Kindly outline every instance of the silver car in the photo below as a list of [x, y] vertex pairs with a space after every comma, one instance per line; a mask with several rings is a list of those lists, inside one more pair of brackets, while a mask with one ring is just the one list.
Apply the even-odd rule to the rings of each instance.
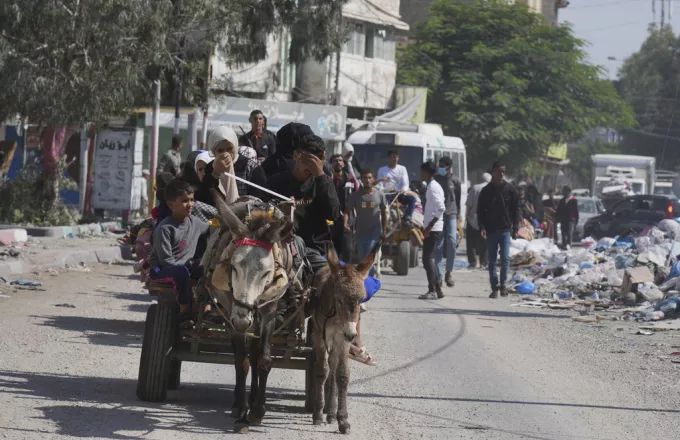
[[593, 197], [576, 197], [579, 214], [579, 221], [574, 230], [574, 234], [573, 241], [576, 242], [583, 239], [583, 229], [587, 220], [595, 216], [602, 214], [605, 210], [599, 198]]

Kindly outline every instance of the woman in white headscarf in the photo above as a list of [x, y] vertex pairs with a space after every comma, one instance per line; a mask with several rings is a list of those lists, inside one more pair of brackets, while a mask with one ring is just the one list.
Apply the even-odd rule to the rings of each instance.
[[207, 167], [214, 159], [210, 152], [204, 151], [197, 156], [195, 160], [195, 169], [197, 174], [200, 181], [204, 181], [203, 180], [206, 174]]
[[[212, 131], [208, 139], [208, 147], [214, 159], [206, 168], [206, 172], [199, 191], [196, 195], [196, 199], [205, 203], [214, 204], [209, 189], [219, 188], [220, 177], [225, 173], [232, 175], [266, 188], [266, 176], [258, 163], [239, 153], [238, 137], [232, 128], [227, 126], [221, 126]], [[222, 179], [223, 186], [234, 183], [239, 196], [251, 195], [256, 197], [263, 198], [262, 191], [224, 175]]]

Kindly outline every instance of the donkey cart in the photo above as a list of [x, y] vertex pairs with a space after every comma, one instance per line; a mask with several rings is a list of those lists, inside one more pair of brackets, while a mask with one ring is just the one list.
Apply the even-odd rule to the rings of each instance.
[[[141, 355], [137, 389], [137, 395], [142, 401], [159, 402], [166, 400], [167, 390], [178, 389], [180, 382], [182, 362], [194, 362], [220, 364], [234, 364], [235, 356], [231, 342], [231, 330], [228, 324], [209, 321], [203, 311], [208, 301], [204, 298], [199, 298], [200, 312], [194, 328], [180, 330], [178, 320], [178, 308], [175, 298], [175, 294], [172, 284], [148, 283], [149, 293], [157, 297], [157, 303], [152, 304], [147, 312]], [[301, 370], [305, 370], [305, 409], [310, 413], [313, 409], [314, 377], [314, 357], [311, 327], [307, 323], [305, 310], [309, 308], [309, 290], [286, 296], [279, 301], [274, 335], [271, 339], [273, 366], [279, 368]], [[248, 332], [248, 340], [252, 343], [256, 336]]]

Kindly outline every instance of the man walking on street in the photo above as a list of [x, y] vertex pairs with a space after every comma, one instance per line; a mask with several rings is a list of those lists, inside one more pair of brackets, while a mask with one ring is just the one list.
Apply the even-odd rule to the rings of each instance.
[[[449, 157], [442, 157], [439, 161], [439, 167], [435, 179], [443, 189], [445, 197], [445, 211], [443, 217], [443, 232], [440, 236], [435, 257], [439, 280], [443, 279], [448, 287], [454, 287], [454, 282], [452, 278], [458, 240], [458, 233], [457, 226], [460, 209], [461, 189], [460, 182], [452, 176], [452, 172], [453, 160]], [[446, 254], [446, 271], [444, 276], [444, 254]]]
[[420, 299], [435, 299], [444, 297], [435, 262], [435, 255], [438, 245], [443, 244], [439, 238], [443, 234], [444, 224], [442, 219], [446, 208], [444, 191], [441, 186], [434, 178], [437, 169], [433, 161], [429, 161], [421, 164], [421, 180], [427, 184], [426, 199], [426, 203], [424, 209], [424, 223], [426, 226], [423, 233], [425, 237], [423, 245], [423, 250], [422, 261], [427, 275], [428, 285], [428, 292], [418, 297]]
[[467, 223], [466, 230], [466, 247], [469, 265], [474, 268], [487, 266], [487, 242], [481, 235], [478, 220], [478, 202], [481, 191], [491, 180], [491, 175], [485, 172], [482, 177], [482, 182], [473, 186], [470, 190], [466, 202]]
[[363, 170], [361, 174], [361, 178], [363, 186], [360, 190], [352, 194], [348, 199], [344, 216], [345, 222], [344, 226], [348, 232], [350, 229], [349, 219], [353, 212], [356, 213], [355, 233], [357, 254], [355, 257], [355, 261], [363, 261], [381, 240], [384, 236], [387, 230], [387, 203], [384, 194], [378, 189], [373, 186], [374, 178], [372, 171], [368, 170]]
[[340, 203], [342, 216], [335, 220], [332, 230], [334, 246], [338, 250], [342, 260], [349, 263], [351, 256], [351, 234], [347, 231], [346, 224], [347, 220], [344, 214], [346, 210], [346, 204], [351, 195], [357, 191], [359, 186], [354, 176], [347, 172], [345, 167], [345, 163], [342, 155], [336, 154], [331, 157], [332, 180]]
[[[490, 280], [492, 291], [490, 298], [498, 298], [499, 291], [502, 297], [508, 295], [505, 285], [509, 269], [509, 253], [511, 237], [515, 238], [519, 229], [519, 202], [517, 193], [512, 186], [504, 180], [506, 169], [502, 162], [495, 162], [492, 167], [492, 178], [491, 183], [484, 187], [480, 194], [478, 204], [478, 220], [482, 237], [488, 240], [488, 256]], [[500, 288], [496, 266], [499, 250], [501, 260], [500, 279]]]
[[560, 223], [561, 227], [562, 241], [562, 246], [563, 250], [570, 250], [575, 225], [578, 224], [579, 216], [578, 204], [576, 198], [572, 196], [571, 188], [569, 186], [565, 186], [562, 191], [563, 197], [559, 202], [556, 213], [557, 219]]
[[173, 174], [176, 178], [181, 169], [182, 158], [180, 152], [183, 146], [183, 141], [182, 137], [178, 135], [174, 135], [172, 139], [172, 145], [170, 150], [164, 154], [159, 162], [157, 173], [166, 172]]
[[251, 131], [239, 137], [239, 146], [247, 146], [252, 148], [256, 151], [258, 160], [260, 163], [275, 152], [276, 146], [276, 137], [274, 133], [266, 129], [266, 119], [261, 110], [253, 110], [250, 115], [249, 121], [251, 124]]

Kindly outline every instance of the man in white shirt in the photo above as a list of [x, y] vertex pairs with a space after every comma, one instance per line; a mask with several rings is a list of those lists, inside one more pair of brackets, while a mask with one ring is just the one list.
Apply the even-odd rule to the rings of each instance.
[[438, 169], [432, 160], [421, 164], [421, 178], [423, 182], [427, 183], [426, 202], [424, 209], [424, 220], [425, 228], [423, 232], [425, 239], [423, 245], [423, 253], [422, 258], [428, 281], [428, 292], [418, 297], [421, 299], [437, 299], [443, 297], [441, 282], [438, 276], [435, 261], [435, 254], [438, 246], [444, 245], [442, 241], [440, 244], [439, 236], [443, 233], [444, 224], [442, 219], [445, 211], [445, 196], [444, 191], [440, 184], [433, 178]]
[[388, 165], [379, 168], [376, 182], [378, 186], [386, 195], [389, 203], [391, 203], [395, 196], [388, 193], [395, 191], [399, 192], [396, 196], [401, 204], [406, 205], [406, 212], [404, 218], [404, 222], [408, 224], [411, 219], [416, 206], [416, 199], [412, 196], [402, 193], [409, 190], [409, 179], [407, 169], [403, 166], [398, 164], [399, 158], [399, 152], [392, 150], [388, 152]]
[[388, 165], [380, 168], [377, 177], [377, 181], [382, 190], [393, 191], [404, 191], [409, 189], [409, 181], [407, 169], [403, 166], [398, 164], [399, 158], [400, 157], [398, 151], [388, 151]]

